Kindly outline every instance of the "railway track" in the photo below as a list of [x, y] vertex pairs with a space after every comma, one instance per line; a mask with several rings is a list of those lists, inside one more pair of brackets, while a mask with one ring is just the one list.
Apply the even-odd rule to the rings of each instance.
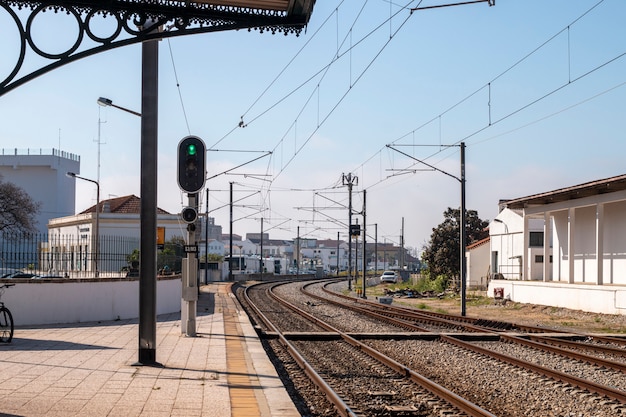
[[[251, 315], [267, 344], [292, 355], [292, 359], [283, 359], [282, 363], [297, 363], [301, 374], [306, 374], [319, 388], [311, 397], [319, 398], [322, 391], [338, 415], [432, 416], [437, 415], [486, 415], [513, 416], [580, 415], [611, 416], [626, 412], [626, 386], [619, 380], [626, 380], [625, 351], [618, 343], [602, 342], [602, 349], [593, 350], [601, 345], [585, 336], [553, 332], [526, 331], [510, 323], [489, 323], [484, 327], [479, 321], [443, 315], [439, 317], [404, 308], [398, 308], [344, 296], [324, 287], [323, 283], [263, 284], [247, 287], [245, 305], [250, 306]], [[585, 410], [580, 414], [557, 414], [553, 409], [566, 410]], [[307, 411], [309, 415], [317, 415], [312, 410], [328, 409], [328, 406], [312, 405]], [[303, 381], [294, 369], [289, 369], [291, 380]], [[527, 358], [539, 357], [542, 364]]]

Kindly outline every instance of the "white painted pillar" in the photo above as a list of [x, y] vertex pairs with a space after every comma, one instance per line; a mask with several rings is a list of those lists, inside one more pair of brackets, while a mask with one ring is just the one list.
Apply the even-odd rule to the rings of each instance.
[[529, 232], [529, 218], [524, 212], [523, 221], [523, 239], [522, 260], [521, 259], [522, 266], [522, 276], [519, 278], [522, 280], [530, 280], [532, 276], [530, 268], [532, 264], [530, 261]]
[[575, 278], [574, 270], [575, 266], [574, 261], [574, 251], [575, 217], [575, 208], [569, 208], [568, 211], [568, 274], [568, 282], [573, 284], [575, 282]]
[[543, 252], [543, 281], [546, 282], [553, 280], [551, 278], [550, 248], [551, 236], [551, 219], [550, 212], [544, 212], [544, 219]]
[[604, 229], [604, 203], [600, 203], [596, 205], [596, 248], [595, 246], [596, 252], [597, 271], [596, 284], [599, 285], [603, 285], [603, 258], [604, 247], [603, 243]]

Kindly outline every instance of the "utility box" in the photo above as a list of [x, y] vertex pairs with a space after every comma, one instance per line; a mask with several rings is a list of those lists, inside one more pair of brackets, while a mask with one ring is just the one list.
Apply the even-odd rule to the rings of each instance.
[[502, 287], [498, 287], [494, 288], [494, 298], [497, 300], [502, 300], [504, 297], [504, 288]]
[[393, 298], [394, 297], [379, 297], [378, 299], [379, 303], [390, 305], [392, 304]]

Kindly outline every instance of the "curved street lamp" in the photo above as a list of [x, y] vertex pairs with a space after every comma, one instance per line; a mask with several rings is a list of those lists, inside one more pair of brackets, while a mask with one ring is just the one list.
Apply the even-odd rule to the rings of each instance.
[[96, 184], [97, 190], [96, 214], [95, 221], [95, 226], [94, 261], [94, 265], [95, 277], [99, 277], [99, 268], [98, 264], [99, 256], [99, 231], [100, 193], [100, 186], [98, 181], [97, 181], [82, 177], [73, 172], [67, 172], [66, 176], [70, 178], [75, 178], [87, 181]]
[[97, 98], [97, 102], [99, 105], [104, 107], [109, 106], [119, 109], [137, 116], [141, 117], [141, 113], [128, 109], [118, 105], [113, 104], [113, 101], [110, 99], [102, 97]]

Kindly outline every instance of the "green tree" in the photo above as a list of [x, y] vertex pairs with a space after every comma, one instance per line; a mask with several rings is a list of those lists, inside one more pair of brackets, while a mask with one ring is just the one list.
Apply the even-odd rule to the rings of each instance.
[[185, 241], [182, 236], [173, 236], [170, 240], [165, 242], [163, 250], [157, 254], [157, 268], [160, 270], [172, 272], [176, 273], [181, 271], [182, 267], [182, 258], [185, 257], [184, 249]]
[[25, 233], [37, 231], [35, 227], [36, 222], [35, 218], [39, 211], [40, 207], [40, 203], [34, 201], [26, 191], [12, 183], [4, 182], [0, 176], [0, 232], [19, 233]]
[[207, 260], [210, 262], [221, 262], [224, 260], [224, 256], [222, 255], [210, 253], [207, 256]]
[[[442, 275], [448, 278], [457, 279], [460, 275], [460, 210], [449, 208], [444, 213], [444, 221], [432, 230], [430, 241], [424, 248], [422, 256], [423, 261], [427, 263], [430, 276], [433, 279]], [[469, 245], [488, 236], [488, 221], [481, 220], [476, 210], [466, 210], [466, 245]]]

